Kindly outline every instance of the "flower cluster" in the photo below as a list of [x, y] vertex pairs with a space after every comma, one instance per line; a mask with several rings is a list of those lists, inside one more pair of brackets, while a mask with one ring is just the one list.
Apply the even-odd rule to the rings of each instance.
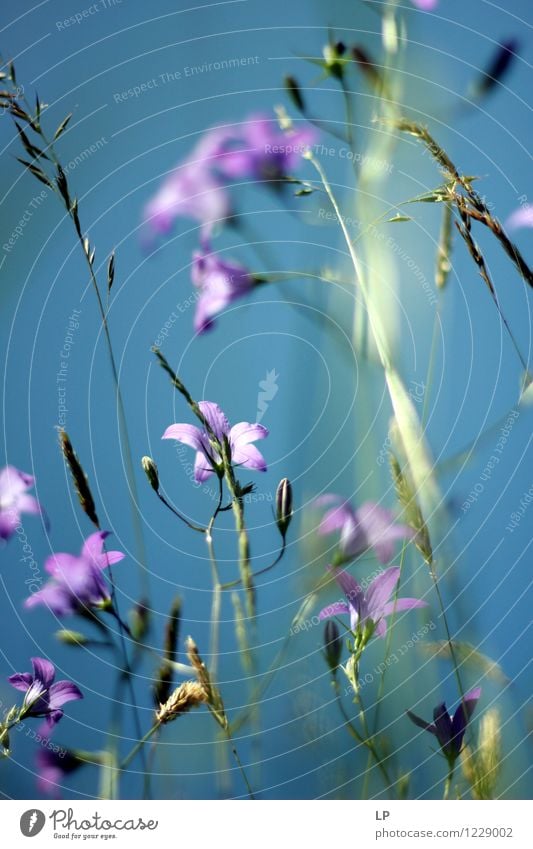
[[250, 180], [264, 182], [276, 188], [283, 184], [289, 174], [297, 165], [302, 154], [316, 137], [310, 128], [280, 130], [275, 120], [262, 115], [252, 115], [240, 125], [212, 129], [203, 136], [189, 157], [168, 176], [144, 210], [144, 229], [150, 244], [156, 237], [167, 236], [178, 218], [191, 218], [200, 224], [201, 248], [193, 254], [192, 281], [199, 291], [194, 325], [196, 332], [203, 333], [212, 327], [215, 316], [262, 281], [238, 263], [220, 258], [211, 248], [211, 238], [216, 228], [232, 218], [233, 211], [228, 188], [232, 181]]

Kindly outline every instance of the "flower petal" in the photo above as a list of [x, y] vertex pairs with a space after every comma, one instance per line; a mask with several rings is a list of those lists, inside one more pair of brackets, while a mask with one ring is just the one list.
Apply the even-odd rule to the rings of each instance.
[[333, 570], [328, 566], [329, 571], [333, 573], [335, 578], [345, 595], [350, 605], [360, 614], [361, 612], [360, 608], [363, 597], [363, 590], [351, 574], [344, 570]]
[[427, 722], [411, 711], [407, 709], [406, 714], [414, 724], [423, 729], [433, 734], [436, 734], [436, 728], [434, 724]]
[[55, 677], [55, 667], [51, 662], [43, 658], [37, 657], [32, 657], [31, 661], [34, 671], [34, 680], [40, 681], [45, 689], [49, 689]]
[[63, 704], [73, 700], [83, 699], [83, 694], [73, 682], [66, 680], [61, 680], [51, 686], [49, 690], [48, 698], [49, 708], [53, 710], [60, 708]]
[[169, 426], [162, 435], [162, 439], [174, 439], [197, 450], [204, 450], [204, 436], [201, 430], [196, 426], [184, 423], [177, 423]]
[[16, 689], [23, 692], [26, 692], [30, 686], [33, 680], [31, 673], [16, 673], [8, 677], [8, 682]]
[[333, 616], [341, 615], [350, 613], [350, 609], [349, 605], [345, 602], [335, 602], [321, 610], [318, 615], [318, 619], [322, 621]]
[[428, 607], [427, 603], [419, 599], [402, 597], [390, 602], [386, 603], [383, 608], [383, 616], [388, 616], [395, 612], [406, 611], [415, 608]]
[[240, 447], [265, 438], [269, 435], [268, 429], [259, 423], [240, 422], [232, 427], [229, 433], [230, 444], [234, 447]]
[[448, 749], [452, 736], [452, 721], [449, 715], [444, 702], [435, 707], [433, 716], [436, 730], [436, 735], [440, 745], [443, 750]]
[[204, 417], [212, 430], [219, 441], [222, 441], [224, 436], [228, 436], [230, 429], [230, 425], [225, 415], [217, 403], [206, 401], [201, 401], [198, 405]]
[[267, 465], [265, 459], [255, 446], [251, 445], [240, 445], [242, 446], [232, 448], [232, 462], [240, 466], [258, 471], [267, 471]]
[[374, 579], [368, 588], [365, 598], [368, 616], [377, 622], [384, 614], [384, 608], [390, 597], [400, 577], [400, 567], [391, 567], [383, 572]]
[[469, 721], [474, 711], [478, 701], [481, 695], [481, 688], [479, 687], [472, 690], [465, 694], [463, 702], [467, 717], [467, 721]]
[[195, 458], [194, 469], [194, 477], [196, 482], [200, 483], [208, 479], [213, 473], [213, 468], [207, 456], [202, 451], [198, 451]]

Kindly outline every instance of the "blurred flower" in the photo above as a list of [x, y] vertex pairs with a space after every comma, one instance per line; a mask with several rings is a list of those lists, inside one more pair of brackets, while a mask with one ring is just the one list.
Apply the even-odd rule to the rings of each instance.
[[34, 673], [16, 673], [8, 678], [9, 683], [16, 689], [25, 693], [24, 701], [21, 711], [21, 716], [45, 717], [47, 724], [51, 729], [63, 716], [62, 705], [69, 701], [84, 698], [77, 686], [71, 681], [63, 680], [53, 683], [55, 678], [55, 667], [51, 662], [43, 658], [35, 657], [31, 659]]
[[231, 261], [225, 261], [210, 252], [206, 243], [202, 250], [196, 251], [193, 256], [192, 277], [193, 283], [199, 288], [200, 292], [196, 310], [194, 325], [198, 333], [204, 332], [213, 326], [213, 318], [234, 301], [248, 293], [254, 285], [254, 278], [240, 265]]
[[533, 204], [527, 204], [514, 211], [506, 221], [506, 227], [510, 230], [514, 230], [527, 227], [533, 227]]
[[42, 512], [40, 505], [35, 497], [28, 494], [27, 490], [34, 487], [35, 478], [23, 472], [13, 466], [7, 465], [0, 472], [0, 538], [6, 540], [12, 536], [19, 525], [21, 513], [38, 514]]
[[437, 739], [443, 753], [449, 762], [453, 763], [460, 754], [467, 725], [471, 718], [481, 694], [481, 688], [476, 688], [465, 695], [455, 713], [451, 717], [444, 702], [438, 705], [433, 712], [433, 723], [429, 723], [408, 710], [407, 714], [413, 723], [434, 735]]
[[431, 10], [437, 7], [438, 3], [438, 0], [412, 0], [413, 4], [419, 8], [425, 10]]
[[[355, 579], [347, 571], [339, 570], [334, 572], [335, 579], [345, 594], [347, 602], [336, 602], [323, 609], [319, 614], [319, 621], [342, 614], [350, 614], [350, 628], [352, 632], [359, 631], [367, 640], [375, 633], [380, 637], [385, 636], [387, 627], [385, 618], [393, 613], [427, 606], [426, 602], [412, 598], [398, 598], [392, 601], [389, 600], [400, 577], [400, 567], [391, 567], [380, 574], [372, 581], [365, 593]], [[329, 567], [329, 571], [335, 571]]]
[[242, 145], [238, 148], [228, 149], [216, 164], [222, 174], [233, 179], [251, 177], [258, 180], [275, 181], [284, 179], [298, 164], [303, 153], [315, 140], [316, 134], [308, 125], [300, 129], [293, 129], [289, 131], [283, 131], [279, 128], [277, 119], [261, 115], [251, 115], [235, 134], [235, 142]]
[[37, 776], [37, 786], [41, 792], [58, 798], [60, 794], [60, 786], [65, 776], [81, 766], [84, 762], [73, 753], [66, 750], [55, 751], [47, 746], [41, 744], [36, 754]]
[[146, 229], [151, 237], [164, 236], [170, 232], [176, 220], [181, 217], [191, 218], [201, 223], [204, 235], [209, 234], [216, 223], [228, 217], [230, 213], [230, 204], [227, 192], [221, 180], [214, 175], [213, 167], [216, 160], [223, 150], [228, 138], [228, 130], [216, 128], [207, 132], [200, 140], [189, 157], [166, 178], [157, 192], [145, 207], [143, 217]]
[[122, 560], [125, 555], [118, 551], [104, 552], [104, 541], [110, 532], [100, 531], [90, 535], [86, 540], [78, 557], [67, 553], [54, 553], [45, 561], [45, 570], [52, 577], [42, 589], [30, 596], [25, 602], [25, 606], [29, 608], [39, 605], [47, 606], [50, 610], [58, 615], [63, 615], [76, 612], [88, 607], [106, 605], [110, 600], [109, 587], [102, 573], [107, 566]]
[[[266, 463], [262, 455], [251, 443], [268, 436], [268, 429], [257, 423], [241, 422], [231, 427], [224, 413], [216, 403], [201, 401], [198, 406], [220, 444], [227, 438], [229, 443], [232, 463], [259, 471], [266, 471]], [[162, 437], [164, 439], [174, 439], [197, 450], [194, 468], [194, 477], [197, 482], [203, 482], [221, 467], [222, 461], [220, 454], [212, 444], [207, 431], [192, 425], [176, 423], [168, 427]]]
[[394, 556], [394, 542], [400, 539], [411, 539], [415, 533], [408, 526], [394, 523], [394, 513], [373, 502], [367, 502], [359, 508], [354, 510], [349, 502], [334, 494], [326, 494], [315, 500], [318, 506], [332, 505], [325, 514], [318, 528], [319, 534], [324, 535], [340, 530], [340, 550], [344, 560], [354, 559], [369, 549], [373, 549], [380, 562], [387, 563]]

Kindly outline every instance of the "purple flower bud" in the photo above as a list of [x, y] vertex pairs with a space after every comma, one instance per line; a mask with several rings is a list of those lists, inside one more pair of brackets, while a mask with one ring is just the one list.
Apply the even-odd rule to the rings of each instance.
[[290, 482], [287, 478], [283, 478], [278, 485], [276, 493], [276, 521], [280, 534], [284, 540], [292, 518], [293, 513], [292, 504], [293, 500], [292, 493], [292, 487]]
[[340, 662], [342, 647], [342, 641], [340, 637], [338, 626], [334, 620], [330, 619], [326, 623], [324, 631], [325, 657], [331, 671], [335, 672]]

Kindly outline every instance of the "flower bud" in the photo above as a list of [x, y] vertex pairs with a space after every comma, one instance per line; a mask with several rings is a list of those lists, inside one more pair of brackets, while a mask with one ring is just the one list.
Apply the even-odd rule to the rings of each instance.
[[61, 629], [56, 632], [56, 638], [61, 642], [68, 645], [81, 646], [87, 643], [87, 637], [82, 633], [77, 631], [64, 629]]
[[159, 492], [159, 481], [158, 470], [156, 465], [154, 461], [148, 456], [144, 456], [141, 461], [141, 464], [151, 486], [155, 492]]
[[278, 485], [276, 493], [276, 521], [278, 529], [284, 540], [293, 514], [292, 503], [293, 499], [292, 494], [292, 487], [290, 482], [287, 478], [283, 478]]
[[301, 112], [305, 112], [305, 105], [299, 84], [293, 76], [287, 75], [284, 79], [284, 83], [288, 94], [296, 107]]
[[334, 620], [330, 619], [326, 623], [324, 631], [325, 657], [331, 671], [335, 672], [339, 665], [342, 649], [342, 643], [339, 632], [338, 626]]

